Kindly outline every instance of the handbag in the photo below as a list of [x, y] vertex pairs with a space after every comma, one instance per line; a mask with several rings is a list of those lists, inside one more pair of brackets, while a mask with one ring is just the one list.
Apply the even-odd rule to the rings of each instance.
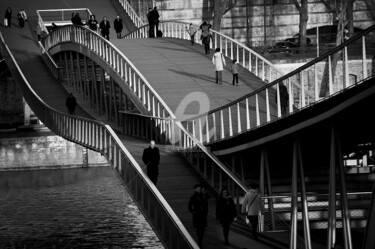
[[6, 18], [4, 18], [4, 26], [6, 26], [7, 28], [8, 24], [8, 19]]

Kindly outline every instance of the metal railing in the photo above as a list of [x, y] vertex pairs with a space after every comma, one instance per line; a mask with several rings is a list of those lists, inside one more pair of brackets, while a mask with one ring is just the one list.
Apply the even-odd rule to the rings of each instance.
[[104, 155], [122, 179], [133, 198], [140, 207], [150, 223], [155, 229], [163, 243], [169, 248], [199, 248], [195, 242], [172, 209], [135, 160], [124, 146], [111, 127], [100, 122], [67, 114], [56, 110], [47, 105], [32, 89], [6, 44], [0, 32], [0, 52], [4, 58], [11, 73], [21, 90], [25, 99], [39, 119], [50, 129], [56, 134], [69, 140], [98, 152]]
[[[215, 48], [220, 47], [223, 54], [231, 59], [236, 58], [239, 64], [263, 80], [270, 82], [280, 77], [285, 74], [279, 70], [270, 62], [262, 56], [239, 42], [215, 30], [211, 30], [213, 38], [210, 42], [210, 48]], [[159, 28], [163, 33], [163, 37], [179, 38], [180, 39], [190, 40], [191, 38], [187, 31], [189, 24], [181, 22], [171, 21], [163, 21], [159, 23]], [[138, 29], [124, 36], [125, 39], [144, 38], [149, 38], [149, 25], [144, 25]], [[200, 37], [201, 37], [201, 29], [196, 25], [197, 32], [194, 38], [196, 43], [202, 44]], [[156, 34], [156, 26], [155, 28], [154, 34]]]
[[57, 65], [51, 56], [44, 48], [40, 41], [38, 43], [41, 49], [41, 56], [44, 62], [47, 66], [52, 74], [53, 74], [54, 78], [58, 80], [61, 79], [62, 75], [62, 68], [58, 66]]
[[62, 25], [66, 25], [71, 24], [72, 13], [77, 13], [79, 14], [81, 18], [83, 23], [86, 23], [89, 19], [92, 14], [90, 10], [87, 8], [73, 8], [71, 9], [53, 9], [37, 10], [38, 24], [44, 32], [49, 33], [47, 26], [51, 26], [54, 22], [57, 26]]
[[[226, 139], [259, 127], [276, 120], [285, 115], [291, 114], [332, 96], [356, 85], [364, 81], [370, 76], [374, 75], [373, 65], [374, 55], [374, 47], [375, 25], [374, 25], [322, 56], [310, 62], [288, 74], [277, 79], [265, 86], [230, 103], [226, 105], [208, 112], [192, 118], [183, 123], [196, 137], [202, 143], [211, 143]], [[281, 87], [286, 88], [287, 95], [280, 94]], [[360, 50], [358, 50], [358, 44], [360, 44]]]
[[[265, 213], [261, 218], [260, 230], [265, 232], [270, 231], [291, 231], [291, 222], [292, 196], [268, 196], [262, 198], [265, 204]], [[365, 228], [368, 217], [372, 192], [355, 192], [353, 193], [347, 193], [348, 199], [348, 206], [350, 214], [351, 227], [360, 228]], [[328, 225], [328, 216], [329, 194], [307, 194], [308, 213], [310, 226], [311, 229], [327, 229]], [[338, 220], [335, 227], [342, 228], [341, 215], [341, 207], [338, 207], [337, 212], [337, 216]], [[298, 210], [298, 220], [302, 222], [302, 210]], [[336, 193], [336, 201], [340, 204], [340, 194]]]
[[[237, 177], [204, 146], [191, 134], [183, 126], [180, 121], [178, 121], [173, 113], [157, 93], [146, 79], [125, 55], [104, 38], [84, 27], [70, 25], [59, 28], [46, 37], [44, 41], [46, 50], [48, 51], [55, 46], [67, 42], [86, 47], [94, 54], [98, 56], [106, 62], [122, 82], [116, 82], [119, 84], [123, 84], [127, 87], [137, 96], [139, 101], [149, 113], [152, 117], [157, 119], [155, 130], [156, 128], [160, 134], [164, 134], [165, 142], [189, 150], [188, 155], [193, 158], [192, 150], [206, 154], [205, 163], [207, 167], [212, 167], [212, 173], [217, 172], [219, 176], [208, 176], [213, 183], [218, 182], [219, 185], [215, 184], [214, 187], [217, 186], [221, 187], [223, 182], [228, 182], [228, 186], [233, 186], [242, 197], [249, 188]], [[169, 120], [173, 120], [173, 122], [162, 122], [159, 120]], [[148, 118], [140, 115], [140, 119]]]
[[143, 21], [142, 20], [138, 15], [130, 4], [127, 0], [119, 0], [120, 3], [135, 25], [138, 28], [144, 25]]

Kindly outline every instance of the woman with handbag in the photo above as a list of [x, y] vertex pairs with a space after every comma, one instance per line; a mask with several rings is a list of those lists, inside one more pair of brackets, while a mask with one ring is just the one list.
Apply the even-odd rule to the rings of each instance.
[[246, 216], [249, 220], [252, 226], [252, 230], [253, 236], [255, 240], [258, 240], [258, 218], [260, 211], [263, 215], [264, 211], [264, 207], [262, 202], [261, 195], [258, 191], [258, 185], [255, 183], [251, 183], [250, 186], [251, 189], [246, 193], [244, 200], [242, 204], [242, 213], [246, 212]]

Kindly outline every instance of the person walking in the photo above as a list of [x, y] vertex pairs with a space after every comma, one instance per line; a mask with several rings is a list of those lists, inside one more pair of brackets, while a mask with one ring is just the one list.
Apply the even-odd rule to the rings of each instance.
[[196, 27], [191, 23], [190, 22], [188, 29], [187, 27], [187, 32], [188, 32], [191, 38], [191, 45], [194, 45], [195, 43], [195, 35], [197, 31]]
[[11, 26], [12, 10], [10, 7], [8, 7], [5, 12], [4, 19], [4, 25], [8, 27], [10, 30]]
[[159, 36], [158, 32], [159, 34], [159, 16], [160, 18], [158, 11], [157, 12], [157, 8], [156, 6], [152, 9], [154, 10], [151, 10], [150, 14], [150, 18], [153, 25], [152, 29], [154, 34], [154, 37], [158, 37]]
[[232, 67], [232, 71], [233, 77], [232, 84], [235, 85], [235, 82], [237, 86], [238, 84], [238, 63], [236, 59], [233, 59]]
[[[288, 103], [289, 99], [289, 95], [287, 87], [285, 86], [283, 82], [282, 81], [279, 85], [279, 95], [280, 101], [281, 115], [285, 115], [287, 112]], [[278, 96], [276, 91], [275, 100], [276, 104], [278, 104]], [[268, 82], [269, 81], [265, 82], [268, 83]]]
[[225, 65], [226, 67], [226, 63], [223, 55], [220, 51], [220, 48], [216, 48], [215, 50], [215, 54], [213, 55], [212, 60], [213, 64], [215, 67], [216, 83], [218, 84], [222, 84], [222, 72], [224, 68]]
[[105, 39], [109, 40], [110, 26], [110, 25], [109, 21], [108, 21], [106, 16], [104, 16], [102, 21], [100, 23], [99, 27], [101, 34]]
[[72, 93], [70, 93], [67, 98], [66, 101], [66, 106], [68, 110], [68, 113], [72, 115], [75, 115], [75, 111], [77, 104], [76, 98], [74, 97]]
[[118, 40], [119, 39], [121, 38], [121, 33], [123, 29], [123, 23], [121, 18], [119, 17], [121, 16], [117, 16], [115, 20], [114, 21], [114, 28], [116, 32]]
[[27, 22], [27, 15], [25, 9], [21, 9], [21, 14], [25, 22]]
[[206, 29], [202, 29], [201, 36], [202, 43], [204, 46], [205, 50], [205, 54], [210, 54], [210, 42], [212, 39], [212, 35], [209, 29], [208, 28]]
[[205, 230], [207, 226], [207, 221], [206, 202], [207, 200], [205, 196], [201, 193], [202, 188], [201, 184], [196, 184], [194, 187], [194, 192], [192, 196], [190, 197], [188, 205], [188, 209], [192, 214], [193, 222], [193, 226], [196, 230], [196, 233], [198, 241], [198, 245], [201, 249], [202, 248], [203, 242], [203, 238]]
[[159, 173], [160, 153], [158, 147], [155, 146], [155, 141], [151, 140], [148, 148], [144, 149], [142, 157], [142, 159], [144, 163], [147, 167], [147, 174], [150, 179], [154, 184], [156, 186]]
[[21, 28], [23, 28], [25, 24], [25, 20], [22, 14], [22, 10], [19, 10], [18, 14], [17, 12], [18, 23]]
[[234, 221], [237, 216], [237, 213], [235, 205], [232, 196], [229, 195], [228, 189], [224, 188], [223, 188], [216, 202], [216, 219], [219, 220], [222, 225], [223, 229], [223, 233], [224, 237], [225, 245], [229, 245], [229, 240], [228, 238], [229, 234], [230, 224]]
[[252, 227], [252, 233], [255, 240], [258, 240], [258, 219], [259, 213], [264, 213], [264, 207], [262, 202], [261, 195], [258, 191], [258, 186], [255, 182], [250, 184], [250, 189], [246, 194], [244, 198], [244, 200], [242, 204], [241, 212], [246, 214], [246, 215], [249, 220]]
[[93, 31], [97, 32], [98, 30], [99, 24], [97, 20], [96, 19], [95, 15], [91, 15], [89, 20], [87, 24], [88, 24], [89, 29], [91, 29]]
[[150, 8], [148, 9], [147, 18], [149, 26], [149, 38], [151, 38], [155, 37], [154, 31], [154, 27], [152, 17], [152, 8]]

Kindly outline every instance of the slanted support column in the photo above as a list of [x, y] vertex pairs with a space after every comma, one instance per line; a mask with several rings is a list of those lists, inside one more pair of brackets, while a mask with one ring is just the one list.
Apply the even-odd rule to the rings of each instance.
[[303, 222], [305, 249], [311, 249], [311, 240], [309, 223], [308, 214], [308, 208], [304, 176], [304, 172], [302, 156], [300, 140], [296, 139], [293, 146], [293, 158], [292, 181], [292, 203], [291, 224], [292, 222], [291, 228], [290, 249], [297, 249], [297, 233], [298, 211], [298, 169], [300, 173], [300, 179], [299, 179], [301, 190], [302, 216]]
[[23, 99], [24, 113], [24, 125], [26, 126], [30, 125], [30, 122], [31, 110], [29, 106], [25, 100], [26, 99]]
[[[260, 191], [262, 196], [272, 196], [272, 192], [270, 176], [269, 167], [268, 157], [268, 153], [266, 148], [263, 148], [261, 152], [261, 156], [260, 177]], [[275, 229], [275, 219], [274, 214], [273, 199], [268, 199], [268, 210], [271, 216], [272, 231], [273, 230]], [[267, 187], [267, 195], [266, 192], [266, 185]]]
[[345, 178], [343, 162], [342, 163], [343, 157], [341, 151], [341, 147], [339, 135], [337, 129], [333, 125], [331, 133], [331, 150], [330, 161], [329, 194], [329, 202], [328, 225], [328, 232], [327, 249], [334, 248], [336, 243], [336, 169], [338, 169], [340, 185], [340, 197], [342, 218], [343, 234], [343, 243], [345, 249], [352, 249], [352, 242], [350, 226], [350, 221], [348, 205], [347, 201], [346, 182]]
[[375, 184], [374, 182], [372, 193], [372, 197], [370, 206], [369, 211], [369, 213], [366, 226], [366, 231], [364, 237], [362, 249], [371, 249], [375, 248], [375, 235], [374, 237], [375, 231]]

